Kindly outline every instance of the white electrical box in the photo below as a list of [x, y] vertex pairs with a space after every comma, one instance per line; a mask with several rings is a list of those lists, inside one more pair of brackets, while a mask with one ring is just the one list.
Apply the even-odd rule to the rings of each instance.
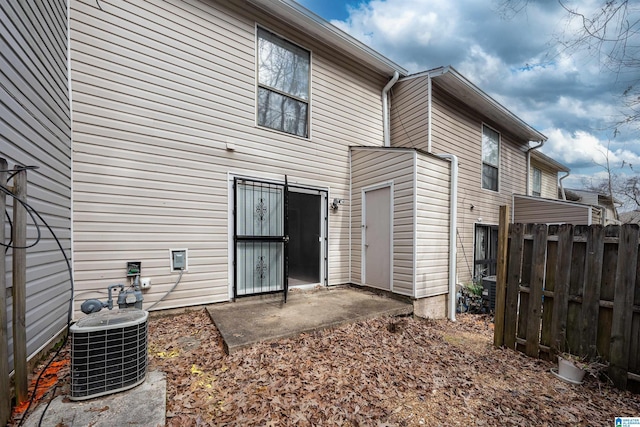
[[188, 249], [170, 249], [170, 255], [171, 271], [187, 271], [188, 267]]

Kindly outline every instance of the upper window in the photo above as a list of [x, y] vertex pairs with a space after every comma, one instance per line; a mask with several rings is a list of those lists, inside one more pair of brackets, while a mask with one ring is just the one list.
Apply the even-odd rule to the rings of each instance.
[[540, 169], [534, 167], [532, 170], [533, 174], [532, 191], [532, 195], [537, 196], [541, 196], [541, 194], [542, 174]]
[[308, 137], [309, 131], [309, 84], [310, 52], [301, 48], [262, 28], [258, 28], [258, 56], [257, 60], [258, 84], [257, 121], [259, 125], [302, 137]]
[[499, 161], [499, 133], [488, 127], [483, 124], [482, 147], [482, 160], [483, 164], [482, 175], [482, 188], [491, 190], [498, 191]]

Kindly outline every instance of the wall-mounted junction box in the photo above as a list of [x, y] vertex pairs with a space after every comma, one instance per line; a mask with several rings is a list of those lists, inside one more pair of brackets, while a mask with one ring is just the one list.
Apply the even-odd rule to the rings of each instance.
[[170, 253], [171, 271], [187, 271], [188, 267], [188, 249], [170, 249]]
[[139, 276], [141, 273], [141, 262], [139, 261], [130, 261], [128, 262], [127, 263], [127, 277]]

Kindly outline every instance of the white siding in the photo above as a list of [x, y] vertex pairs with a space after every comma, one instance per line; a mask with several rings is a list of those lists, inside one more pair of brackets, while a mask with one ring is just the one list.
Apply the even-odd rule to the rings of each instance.
[[[171, 295], [156, 307], [165, 308], [229, 300], [229, 202], [228, 173], [257, 178], [289, 178], [289, 182], [330, 189], [329, 197], [348, 199], [348, 147], [352, 145], [376, 146], [382, 143], [381, 89], [389, 77], [373, 73], [284, 24], [265, 17], [244, 2], [224, 1], [171, 0], [152, 2], [101, 2], [101, 11], [92, 0], [72, 0], [71, 23], [72, 72], [74, 104], [74, 211], [75, 267], [78, 290], [84, 293], [77, 304], [113, 283], [123, 282], [127, 260], [142, 261], [142, 276], [152, 278], [152, 286], [145, 294], [145, 302], [153, 303], [172, 287], [177, 275], [169, 273], [168, 248], [189, 248], [189, 269]], [[255, 127], [255, 27], [257, 23], [312, 51], [310, 140]], [[329, 284], [346, 283], [349, 278], [348, 246], [349, 221], [347, 209], [341, 209], [329, 215]], [[226, 151], [226, 143], [235, 144], [235, 151]]]
[[[5, 158], [11, 167], [16, 164], [39, 166], [37, 170], [28, 171], [27, 201], [50, 225], [64, 248], [67, 256], [71, 256], [71, 142], [70, 108], [67, 63], [67, 15], [66, 0], [54, 0], [46, 2], [33, 2], [3, 1], [0, 5], [0, 26], [2, 33], [0, 40], [0, 77], [3, 87], [0, 91], [0, 157]], [[64, 256], [59, 250], [51, 233], [41, 224], [42, 240], [35, 246], [27, 250], [27, 311], [26, 315], [27, 351], [30, 358], [52, 340], [66, 325], [69, 299], [71, 294], [69, 277]], [[36, 235], [35, 225], [28, 218], [28, 243], [34, 242]], [[11, 269], [12, 250], [8, 250], [7, 269]], [[10, 306], [6, 312], [11, 323], [12, 311]], [[11, 276], [9, 272], [7, 282], [11, 287]], [[9, 197], [7, 203], [11, 205], [12, 201]], [[8, 347], [12, 351], [11, 340]], [[13, 354], [9, 364], [13, 364]]]
[[450, 162], [420, 153], [417, 159], [417, 213], [416, 282], [416, 298], [448, 293], [449, 262], [450, 186]]
[[[467, 265], [473, 265], [474, 223], [498, 224], [499, 206], [512, 204], [512, 194], [523, 194], [526, 190], [526, 150], [529, 142], [516, 140], [500, 123], [494, 123], [450, 96], [433, 80], [432, 85], [432, 153], [447, 153], [456, 155], [459, 160], [458, 215], [457, 230], [460, 238], [457, 243], [457, 272], [458, 282], [465, 283], [471, 281], [472, 273]], [[398, 82], [394, 87], [391, 114], [391, 140], [393, 146], [417, 148], [423, 150], [427, 150], [428, 103], [426, 77], [421, 77]], [[481, 189], [482, 157], [481, 148], [483, 123], [500, 132], [499, 192]]]

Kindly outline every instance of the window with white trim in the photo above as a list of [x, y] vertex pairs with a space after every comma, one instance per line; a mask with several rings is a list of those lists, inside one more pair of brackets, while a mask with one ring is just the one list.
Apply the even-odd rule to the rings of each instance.
[[535, 196], [541, 196], [541, 194], [542, 174], [540, 169], [534, 167], [532, 170], [533, 179], [532, 180], [532, 195]]
[[306, 138], [309, 134], [309, 110], [310, 52], [262, 28], [258, 28], [257, 35], [257, 63], [258, 85], [257, 108], [257, 124], [261, 126]]
[[500, 137], [499, 133], [483, 124], [482, 147], [482, 188], [491, 190], [498, 191], [499, 163], [499, 143]]

